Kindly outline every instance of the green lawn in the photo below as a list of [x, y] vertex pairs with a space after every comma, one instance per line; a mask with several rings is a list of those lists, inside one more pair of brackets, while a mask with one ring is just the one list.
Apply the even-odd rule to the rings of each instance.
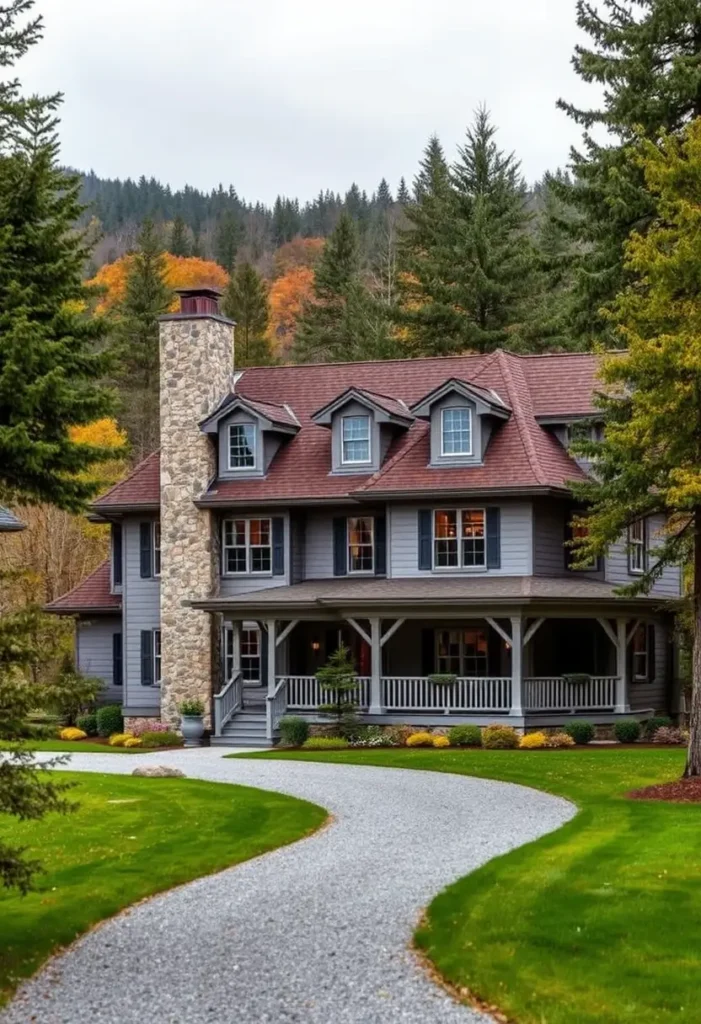
[[[27, 746], [33, 750], [60, 753], [83, 752], [118, 753], [149, 753], [153, 751], [148, 748], [133, 748], [111, 747], [106, 743], [89, 742], [89, 740], [65, 741], [54, 739], [39, 740], [32, 739], [27, 742]], [[0, 750], [12, 748], [10, 743], [0, 743]]]
[[4, 816], [0, 824], [0, 839], [26, 845], [43, 863], [46, 873], [38, 877], [36, 890], [25, 897], [0, 893], [0, 1006], [19, 981], [33, 973], [48, 956], [97, 923], [142, 898], [237, 863], [297, 839], [321, 826], [328, 816], [322, 808], [297, 799], [252, 788], [184, 779], [157, 779], [65, 773], [78, 784], [70, 795], [81, 804], [77, 812], [66, 816], [52, 815], [39, 822], [16, 822]]
[[468, 988], [478, 997], [496, 1005], [520, 1024], [693, 1024], [701, 1018], [697, 995], [701, 981], [701, 807], [626, 800], [623, 794], [634, 788], [678, 777], [684, 768], [684, 752], [678, 749], [590, 749], [567, 751], [444, 751], [391, 749], [309, 753], [297, 752], [247, 755], [442, 771], [517, 782], [569, 798], [581, 808], [576, 818], [557, 832], [491, 862], [438, 895], [429, 907], [426, 925], [417, 932], [416, 941], [450, 983]]

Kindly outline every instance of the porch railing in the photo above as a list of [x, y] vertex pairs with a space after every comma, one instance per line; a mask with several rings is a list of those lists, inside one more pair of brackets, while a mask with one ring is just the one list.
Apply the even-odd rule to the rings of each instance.
[[214, 695], [213, 703], [215, 736], [221, 736], [223, 728], [232, 716], [242, 707], [243, 697], [243, 678], [240, 671], [232, 676], [225, 684], [220, 693]]
[[286, 677], [281, 677], [276, 680], [276, 685], [274, 693], [266, 697], [266, 733], [268, 741], [272, 741], [278, 728], [280, 720], [284, 716], [288, 706], [287, 683], [288, 681]]
[[382, 677], [382, 704], [387, 711], [430, 711], [448, 713], [464, 711], [507, 712], [511, 705], [511, 677], [459, 677], [454, 683], [446, 684], [433, 683], [426, 677]]
[[[292, 710], [314, 710], [321, 704], [331, 702], [331, 696], [328, 691], [324, 692], [315, 676], [288, 676], [284, 677], [277, 677], [277, 680], [286, 679], [287, 685], [287, 709]], [[370, 677], [357, 677], [357, 690], [354, 699], [360, 709], [366, 709], [369, 705], [369, 697]]]
[[547, 711], [610, 710], [616, 706], [616, 687], [618, 680], [616, 676], [593, 676], [587, 681], [571, 682], [561, 677], [524, 678], [524, 707], [527, 712]]

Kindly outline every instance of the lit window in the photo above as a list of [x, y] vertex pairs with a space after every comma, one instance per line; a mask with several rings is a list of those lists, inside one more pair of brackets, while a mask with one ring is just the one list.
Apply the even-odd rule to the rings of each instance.
[[638, 520], [629, 526], [628, 537], [629, 561], [629, 571], [633, 574], [643, 574], [645, 571], [645, 566], [647, 553], [646, 532], [645, 520]]
[[649, 675], [648, 627], [642, 624], [636, 628], [631, 641], [632, 657], [632, 677], [633, 681], [648, 681]]
[[441, 431], [441, 452], [442, 456], [471, 455], [472, 451], [471, 410], [465, 406], [461, 408], [448, 408], [442, 410]]
[[229, 426], [229, 469], [255, 468], [256, 429], [256, 425], [251, 423], [244, 424], [233, 424]]
[[462, 510], [437, 510], [434, 514], [434, 568], [477, 568], [486, 566], [486, 546], [485, 513], [484, 509], [464, 509]]
[[159, 577], [161, 574], [161, 528], [159, 520], [153, 523], [153, 573], [154, 577]]
[[486, 632], [480, 629], [467, 629], [465, 630], [439, 630], [437, 634], [436, 653], [436, 668], [439, 673], [452, 674], [463, 677], [484, 677], [488, 670], [488, 642]]
[[157, 629], [153, 631], [153, 643], [154, 681], [155, 685], [159, 685], [161, 681], [161, 629]]
[[370, 517], [355, 517], [347, 519], [348, 549], [348, 573], [374, 572], [374, 519]]
[[370, 448], [370, 416], [348, 416], [342, 418], [342, 464], [366, 463], [371, 461]]
[[272, 568], [271, 519], [234, 519], [224, 521], [222, 542], [223, 554], [223, 570], [225, 575], [254, 573], [259, 574], [271, 573]]

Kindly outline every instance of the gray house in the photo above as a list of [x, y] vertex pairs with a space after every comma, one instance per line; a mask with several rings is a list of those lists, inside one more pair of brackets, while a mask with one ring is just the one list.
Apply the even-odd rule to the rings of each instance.
[[[358, 702], [368, 722], [560, 724], [578, 713], [598, 723], [670, 709], [673, 676], [672, 607], [682, 588], [679, 569], [666, 569], [648, 597], [621, 598], [616, 588], [635, 579], [653, 558], [662, 520], [641, 521], [601, 560], [583, 570], [571, 567], [568, 542], [575, 505], [569, 485], [589, 471], [567, 451], [575, 425], [598, 430], [592, 400], [598, 359], [590, 354], [520, 356], [509, 353], [377, 362], [234, 369], [233, 324], [218, 313], [217, 293], [204, 289], [182, 293], [181, 312], [161, 319], [161, 447], [91, 507], [112, 529], [112, 558], [83, 583], [48, 607], [77, 617], [77, 664], [121, 696], [126, 717], [177, 720], [177, 703], [186, 696], [200, 696], [209, 710], [214, 743], [273, 742], [283, 713], [317, 717], [321, 696], [315, 673], [340, 643], [352, 650], [358, 673]], [[456, 677], [448, 685], [431, 681], [438, 673]]]

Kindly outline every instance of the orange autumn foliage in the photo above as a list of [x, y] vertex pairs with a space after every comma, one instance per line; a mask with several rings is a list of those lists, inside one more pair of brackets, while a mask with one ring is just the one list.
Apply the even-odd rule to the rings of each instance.
[[296, 267], [271, 283], [269, 294], [269, 322], [268, 333], [275, 355], [285, 355], [292, 344], [297, 322], [304, 303], [313, 296], [314, 271], [307, 267]]
[[[215, 262], [192, 257], [178, 257], [168, 253], [164, 253], [166, 283], [171, 289], [201, 286], [209, 286], [224, 289], [229, 281], [229, 276], [225, 270]], [[105, 289], [97, 307], [97, 312], [102, 313], [107, 312], [122, 300], [125, 294], [126, 282], [132, 258], [131, 254], [126, 254], [113, 263], [103, 265], [88, 285]], [[178, 310], [178, 302], [176, 298], [170, 308], [174, 311]]]
[[325, 239], [316, 237], [306, 238], [298, 236], [280, 247], [274, 255], [274, 278], [285, 276], [289, 271], [302, 267], [313, 269], [325, 245]]

